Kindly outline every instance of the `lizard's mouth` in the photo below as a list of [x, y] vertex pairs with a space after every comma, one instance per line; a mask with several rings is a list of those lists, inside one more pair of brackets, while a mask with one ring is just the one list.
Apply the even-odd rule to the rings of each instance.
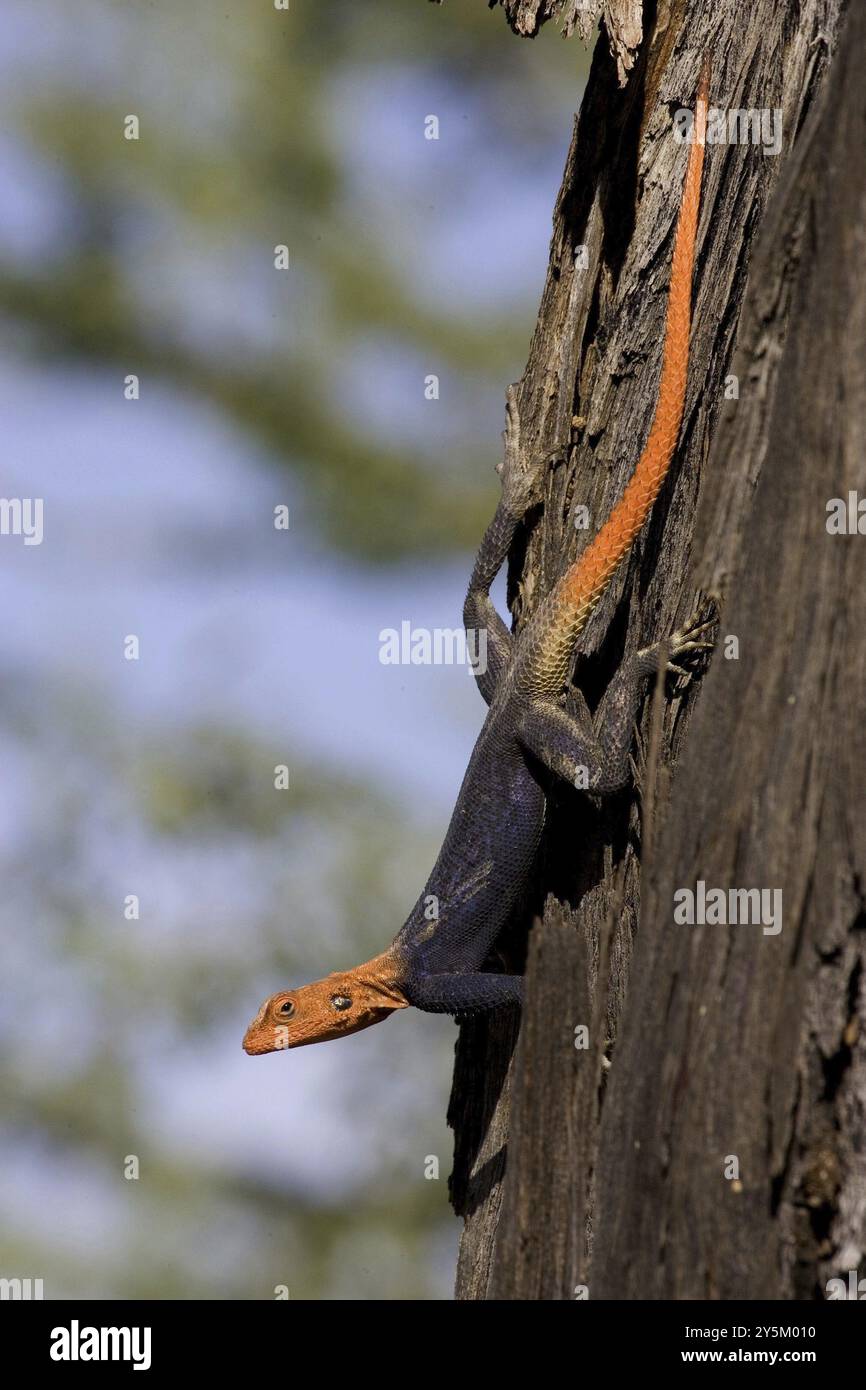
[[261, 1055], [276, 1050], [273, 1041], [268, 1039], [256, 1025], [252, 1025], [247, 1031], [243, 1040], [243, 1050], [249, 1055]]

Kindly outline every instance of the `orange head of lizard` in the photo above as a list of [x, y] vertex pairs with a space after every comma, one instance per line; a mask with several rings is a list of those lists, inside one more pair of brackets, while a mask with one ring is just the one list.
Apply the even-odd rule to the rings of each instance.
[[337, 1038], [359, 1031], [383, 1020], [395, 1010], [409, 1006], [395, 979], [395, 960], [389, 952], [349, 971], [339, 972], [293, 990], [282, 991], [267, 999], [245, 1033], [243, 1048], [250, 1055], [258, 1055]]

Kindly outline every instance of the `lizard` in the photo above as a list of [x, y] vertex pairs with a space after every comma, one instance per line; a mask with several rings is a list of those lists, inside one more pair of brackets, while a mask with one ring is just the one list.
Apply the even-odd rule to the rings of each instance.
[[468, 632], [487, 630], [487, 661], [475, 664], [474, 675], [489, 710], [470, 758], [438, 859], [420, 897], [388, 949], [358, 966], [271, 996], [262, 1006], [243, 1038], [244, 1050], [252, 1056], [342, 1037], [375, 1025], [405, 1007], [463, 1016], [502, 1006], [522, 1005], [523, 976], [481, 969], [529, 878], [542, 833], [551, 775], [602, 796], [628, 785], [634, 723], [646, 680], [663, 666], [682, 672], [677, 663], [711, 647], [704, 638], [712, 624], [697, 616], [667, 640], [640, 650], [617, 670], [593, 716], [580, 689], [568, 679], [577, 639], [644, 526], [675, 454], [684, 408], [688, 372], [692, 287], [709, 95], [709, 59], [704, 59], [698, 84], [692, 138], [676, 224], [656, 406], [645, 446], [621, 497], [596, 535], [553, 585], [516, 636], [508, 629], [490, 597], [490, 586], [509, 554], [513, 538], [540, 493], [539, 466], [528, 463], [521, 442], [516, 391], [507, 389], [504, 458], [498, 466], [502, 493], [474, 563], [462, 616]]

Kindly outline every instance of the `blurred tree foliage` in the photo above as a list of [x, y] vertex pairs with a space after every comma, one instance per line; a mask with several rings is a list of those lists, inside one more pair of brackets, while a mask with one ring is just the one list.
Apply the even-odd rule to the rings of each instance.
[[[144, 6], [120, 0], [56, 16], [72, 44], [89, 45], [87, 61], [71, 64], [6, 115], [39, 155], [66, 178], [66, 203], [51, 257], [34, 266], [6, 257], [0, 264], [0, 309], [33, 326], [32, 348], [108, 363], [209, 399], [262, 441], [270, 455], [302, 476], [314, 515], [336, 543], [362, 557], [379, 559], [474, 547], [493, 504], [496, 436], [473, 434], [469, 408], [484, 380], [501, 388], [521, 367], [534, 315], [534, 290], [517, 258], [504, 306], [445, 302], [425, 291], [425, 262], [404, 227], [462, 202], [480, 161], [502, 160], [515, 173], [531, 170], [543, 143], [564, 149], [577, 96], [576, 49], [545, 34], [538, 44], [519, 43], [479, 0], [452, 0], [445, 12], [420, 0], [336, 0], [324, 8], [298, 0], [285, 13], [260, 0], [215, 8], [208, 0], [153, 0]], [[342, 389], [339, 364], [362, 374], [361, 398], [383, 391], [369, 348], [383, 343], [390, 363], [416, 358], [417, 413], [409, 432], [369, 418]], [[458, 430], [457, 446], [437, 440], [422, 382], [429, 371], [450, 383], [444, 410]], [[446, 157], [435, 161], [422, 130], [433, 97], [448, 119]], [[375, 102], [399, 79], [402, 99], [384, 138]], [[373, 172], [357, 172], [358, 149], [385, 139], [395, 147], [376, 149]], [[273, 247], [289, 246], [291, 270], [273, 270]], [[124, 116], [140, 117], [140, 140], [123, 139]], [[411, 166], [392, 187], [387, 172], [402, 159]], [[415, 140], [417, 152], [406, 161], [405, 139]]]
[[[33, 64], [4, 94], [5, 133], [59, 192], [38, 256], [2, 243], [0, 301], [16, 351], [78, 368], [94, 364], [137, 375], [211, 404], [301, 485], [305, 512], [337, 546], [368, 562], [473, 547], [494, 505], [496, 439], [473, 420], [480, 391], [496, 394], [521, 369], [543, 267], [532, 285], [519, 256], [500, 302], [441, 295], [427, 269], [448, 212], [463, 205], [471, 239], [471, 192], [482, 171], [503, 168], [513, 189], [536, 170], [539, 149], [565, 150], [577, 96], [579, 51], [545, 33], [537, 44], [519, 43], [481, 0], [449, 0], [444, 11], [421, 0], [294, 0], [286, 13], [261, 0], [215, 6], [207, 0], [87, 0], [51, 11], [43, 68]], [[158, 1123], [163, 1090], [178, 1069], [239, 1060], [238, 1001], [254, 1009], [278, 981], [313, 977], [381, 948], [412, 903], [437, 850], [428, 832], [375, 792], [292, 760], [292, 796], [268, 792], [279, 756], [243, 731], [185, 724], [136, 730], [97, 688], [77, 689], [46, 651], [35, 675], [4, 665], [0, 730], [15, 830], [3, 843], [3, 989], [0, 995], [0, 1274], [46, 1278], [46, 1296], [270, 1298], [281, 1283], [297, 1297], [427, 1298], [448, 1293], [455, 1224], [444, 1199], [450, 1140], [443, 1119], [453, 1030], [438, 1019], [398, 1019], [371, 1033], [363, 1077], [348, 1052], [328, 1102], [380, 1147], [352, 1156], [357, 1185], [325, 1200], [308, 1189], [279, 1153], [254, 1173], [229, 1154], [176, 1146]], [[386, 377], [409, 361], [418, 405], [403, 402]], [[429, 371], [447, 384], [434, 424], [421, 387]], [[121, 906], [136, 882], [147, 886], [141, 922], [126, 921]], [[423, 119], [438, 110], [447, 133], [434, 153], [423, 141]], [[442, 1156], [442, 1182], [422, 1180], [426, 1154]], [[142, 1182], [123, 1180], [124, 1155], [141, 1155]], [[442, 1075], [442, 1109], [430, 1113], [430, 1074]], [[273, 247], [290, 246], [291, 271], [273, 270]], [[124, 116], [140, 115], [141, 139], [123, 139]], [[24, 5], [15, 17], [20, 33], [41, 21]], [[282, 1069], [290, 1138], [292, 1073]], [[231, 564], [226, 547], [206, 563]], [[478, 239], [478, 264], [492, 251]]]
[[[323, 1200], [292, 1179], [287, 1155], [276, 1154], [255, 1173], [223, 1154], [207, 1158], [207, 1144], [178, 1152], [152, 1122], [161, 1091], [156, 1079], [203, 1060], [224, 1074], [226, 1051], [239, 1056], [239, 999], [253, 1011], [276, 982], [322, 973], [382, 945], [383, 923], [402, 920], [434, 851], [432, 842], [368, 789], [328, 780], [293, 761], [293, 794], [261, 793], [272, 782], [273, 750], [211, 728], [132, 738], [89, 695], [40, 691], [20, 682], [6, 692], [1, 709], [4, 749], [15, 748], [16, 772], [31, 789], [19, 797], [19, 816], [27, 833], [2, 862], [13, 889], [0, 909], [4, 947], [3, 1007], [0, 1011], [0, 1109], [3, 1113], [0, 1272], [45, 1278], [46, 1296], [273, 1298], [276, 1285], [288, 1284], [293, 1297], [436, 1297], [444, 1292], [438, 1245], [450, 1250], [444, 1183], [422, 1180], [426, 1153], [448, 1154], [444, 1118], [412, 1102], [419, 1074], [430, 1068], [432, 1042], [444, 1077], [451, 1030], [405, 1029], [401, 1049], [404, 1083], [399, 1123], [382, 1124], [381, 1152], [366, 1153], [359, 1138], [357, 1192]], [[36, 1194], [52, 1190], [64, 1215], [49, 1229], [34, 1215], [15, 1180], [18, 1151], [39, 1175]], [[368, 1087], [354, 1093], [350, 1068], [339, 1102], [348, 1118], [378, 1104]], [[125, 920], [123, 906], [131, 881], [145, 885], [139, 920]], [[74, 1195], [80, 1182], [86, 1191], [87, 1234], [70, 1243], [77, 1220]], [[277, 1089], [286, 1104], [286, 1133], [291, 1137], [291, 1076], [284, 1071]], [[381, 1037], [373, 1073], [389, 1068], [394, 1039]], [[140, 1157], [141, 1181], [128, 1183], [122, 1171], [128, 1154]], [[109, 1237], [102, 1230], [116, 1209], [120, 1216]]]

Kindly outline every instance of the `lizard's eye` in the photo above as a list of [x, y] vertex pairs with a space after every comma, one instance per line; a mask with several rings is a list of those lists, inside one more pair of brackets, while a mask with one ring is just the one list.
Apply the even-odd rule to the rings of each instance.
[[339, 994], [332, 995], [330, 1001], [333, 1008], [339, 1011], [344, 1011], [350, 1008], [352, 1004], [352, 1000], [347, 996]]
[[295, 1011], [295, 1006], [294, 1002], [290, 1000], [286, 1000], [279, 1006], [279, 1013], [285, 1017], [289, 1017], [293, 1015]]

